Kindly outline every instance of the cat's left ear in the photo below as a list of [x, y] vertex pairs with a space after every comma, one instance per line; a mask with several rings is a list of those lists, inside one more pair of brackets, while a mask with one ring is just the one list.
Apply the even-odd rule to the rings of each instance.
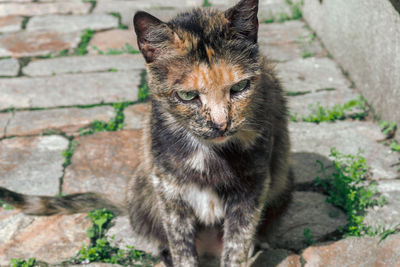
[[233, 7], [225, 11], [225, 16], [229, 21], [228, 26], [230, 30], [255, 42], [257, 42], [258, 26], [258, 20], [257, 16], [258, 10], [258, 0], [242, 0]]
[[167, 24], [146, 12], [140, 11], [135, 14], [133, 22], [135, 31], [137, 36], [137, 40], [139, 49], [143, 55], [147, 63], [153, 62], [161, 53], [163, 48], [168, 41], [172, 41], [173, 36], [174, 36], [172, 31]]

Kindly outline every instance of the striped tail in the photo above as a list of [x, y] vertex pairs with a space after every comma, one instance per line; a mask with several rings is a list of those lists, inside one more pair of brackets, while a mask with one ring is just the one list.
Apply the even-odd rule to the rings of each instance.
[[14, 207], [22, 210], [25, 214], [32, 215], [40, 215], [44, 216], [56, 214], [66, 214], [83, 213], [98, 209], [102, 209], [104, 208], [114, 213], [115, 216], [126, 214], [127, 212], [125, 207], [120, 207], [109, 200], [104, 198], [98, 194], [89, 192], [87, 193], [81, 193], [58, 197], [40, 196], [34, 196], [21, 194], [14, 192], [0, 186], [0, 200], [1, 200]]

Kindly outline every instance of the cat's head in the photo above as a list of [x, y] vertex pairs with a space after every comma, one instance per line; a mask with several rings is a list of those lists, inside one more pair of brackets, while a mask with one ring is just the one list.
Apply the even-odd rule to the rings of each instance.
[[184, 128], [196, 137], [213, 142], [220, 143], [241, 132], [249, 131], [251, 127], [249, 118], [252, 114], [252, 102], [256, 95], [262, 66], [257, 43], [258, 21], [257, 17], [258, 5], [258, 0], [242, 0], [235, 6], [223, 12], [207, 9], [197, 9], [179, 15], [170, 21], [165, 23], [145, 12], [137, 12], [134, 18], [134, 24], [139, 48], [146, 61], [152, 99], [159, 104], [164, 116], [172, 125], [176, 124]]

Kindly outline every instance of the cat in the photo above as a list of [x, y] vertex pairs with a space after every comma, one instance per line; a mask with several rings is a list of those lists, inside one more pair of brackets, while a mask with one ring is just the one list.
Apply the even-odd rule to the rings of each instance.
[[220, 257], [220, 265], [225, 267], [248, 266], [256, 235], [290, 199], [292, 179], [289, 158], [290, 145], [287, 124], [287, 110], [282, 88], [274, 73], [273, 66], [260, 53], [257, 42], [258, 28], [258, 0], [243, 0], [224, 12], [211, 9], [196, 9], [182, 13], [166, 23], [145, 12], [140, 11], [135, 14], [133, 21], [139, 49], [145, 59], [151, 96], [151, 112], [143, 135], [142, 160], [128, 186], [125, 207], [119, 207], [103, 197], [92, 192], [59, 197], [26, 196], [0, 187], [0, 199], [22, 209], [26, 214], [43, 215], [84, 212], [97, 208], [106, 208], [117, 214], [128, 213], [133, 231], [158, 245], [161, 258], [167, 266], [199, 266], [198, 251], [202, 241], [213, 241], [212, 251]]

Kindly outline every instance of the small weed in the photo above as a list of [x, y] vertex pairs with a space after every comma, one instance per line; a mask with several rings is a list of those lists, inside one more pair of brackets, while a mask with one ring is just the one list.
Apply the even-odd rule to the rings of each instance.
[[6, 203], [4, 201], [0, 200], [0, 207], [4, 208], [6, 210], [13, 210], [14, 208]]
[[103, 262], [115, 264], [120, 264], [126, 266], [150, 266], [156, 259], [141, 251], [135, 250], [132, 246], [127, 246], [127, 249], [121, 249], [112, 246], [110, 242], [105, 235], [106, 230], [111, 226], [111, 222], [114, 217], [112, 213], [104, 209], [100, 210], [97, 210], [87, 213], [94, 226], [87, 229], [87, 235], [91, 241], [90, 245], [86, 246], [84, 244], [78, 254], [77, 262], [86, 264], [92, 262]]
[[305, 228], [303, 232], [303, 234], [305, 241], [307, 245], [308, 246], [312, 245], [314, 243], [313, 238], [314, 238], [309, 228]]
[[118, 72], [118, 69], [116, 68], [113, 68], [109, 69], [109, 72]]
[[394, 151], [396, 152], [400, 152], [400, 144], [396, 141], [392, 141], [390, 144], [390, 148]]
[[314, 55], [314, 53], [312, 52], [302, 52], [302, 55], [301, 55], [303, 59], [307, 58], [315, 56]]
[[294, 92], [288, 92], [284, 93], [287, 95], [285, 96], [289, 96], [291, 97], [304, 95], [310, 93], [310, 91], [298, 91]]
[[22, 22], [21, 26], [22, 30], [25, 30], [28, 22], [29, 22], [30, 17], [26, 16], [24, 16]]
[[[317, 185], [321, 186], [324, 191], [328, 196], [326, 201], [344, 210], [347, 216], [348, 223], [346, 227], [340, 229], [345, 236], [361, 236], [370, 233], [371, 229], [363, 224], [364, 214], [367, 208], [372, 206], [383, 205], [385, 202], [384, 196], [379, 198], [374, 197], [378, 192], [374, 183], [368, 183], [366, 179], [370, 172], [370, 168], [366, 163], [365, 158], [361, 156], [361, 152], [355, 155], [346, 155], [339, 152], [332, 147], [330, 155], [333, 159], [334, 172], [331, 177], [327, 177], [323, 178], [317, 177], [316, 180]], [[326, 169], [322, 162], [318, 161], [321, 167], [322, 174]]]
[[396, 122], [388, 123], [390, 122], [384, 121], [380, 121], [379, 124], [380, 127], [382, 132], [386, 137], [388, 139], [392, 138], [395, 134], [397, 129], [397, 125]]
[[71, 159], [75, 151], [75, 149], [78, 144], [79, 143], [75, 140], [72, 140], [69, 144], [67, 149], [66, 149], [62, 152], [62, 156], [66, 159], [65, 160], [63, 164], [64, 169], [65, 168], [71, 164]]
[[24, 260], [20, 258], [16, 259], [12, 258], [10, 261], [10, 266], [13, 267], [31, 267], [35, 266], [36, 260], [33, 258], [27, 259], [29, 260]]
[[208, 1], [210, 0], [204, 0], [203, 3], [203, 5], [201, 6], [206, 7], [210, 7], [212, 4]]
[[142, 102], [143, 102], [149, 99], [149, 95], [150, 93], [146, 78], [147, 74], [145, 70], [144, 69], [141, 73], [141, 81], [139, 87], [138, 96], [138, 100]]
[[50, 53], [47, 54], [38, 56], [37, 57], [37, 58], [42, 59], [48, 59], [53, 58], [52, 54]]
[[400, 224], [397, 224], [397, 225], [390, 229], [383, 229], [382, 231], [378, 231], [380, 232], [380, 236], [381, 238], [379, 242], [379, 243], [386, 239], [389, 236], [393, 234], [399, 233], [400, 231]]
[[298, 40], [296, 42], [300, 47], [302, 51], [302, 58], [308, 58], [314, 56], [314, 54], [311, 50], [312, 46], [313, 43], [316, 38], [316, 34], [314, 33], [312, 33], [307, 36], [298, 36]]
[[77, 48], [76, 53], [78, 56], [82, 56], [88, 53], [87, 48], [88, 45], [95, 32], [93, 30], [89, 29], [85, 29], [81, 36], [81, 41]]
[[120, 14], [115, 12], [113, 12], [109, 13], [109, 14], [117, 18], [118, 20], [118, 24], [119, 24], [118, 28], [121, 29], [128, 29], [128, 26], [127, 26], [123, 24], [122, 24], [121, 20], [121, 16]]
[[[335, 105], [331, 108], [322, 107], [318, 102], [315, 106], [311, 105], [310, 108], [312, 113], [307, 116], [305, 116], [301, 119], [305, 122], [317, 123], [329, 121], [343, 120], [349, 118], [361, 120], [368, 116], [369, 112], [365, 101], [361, 96], [359, 99], [351, 100], [347, 102], [343, 105]], [[358, 111], [354, 113], [354, 111]]]
[[264, 20], [264, 23], [268, 23], [266, 24], [270, 23], [274, 23], [275, 21], [276, 20], [272, 17], [269, 18]]
[[291, 9], [292, 19], [295, 20], [302, 18], [302, 12], [300, 8], [301, 4], [301, 2], [299, 2], [291, 6]]
[[116, 115], [115, 117], [110, 119], [108, 122], [96, 120], [92, 122], [91, 123], [88, 128], [83, 128], [79, 129], [79, 133], [81, 136], [94, 134], [95, 133], [105, 131], [117, 131], [122, 129], [124, 125], [124, 121], [125, 117], [123, 111], [131, 102], [119, 102], [121, 103], [117, 103], [113, 104], [113, 109], [114, 107]]

